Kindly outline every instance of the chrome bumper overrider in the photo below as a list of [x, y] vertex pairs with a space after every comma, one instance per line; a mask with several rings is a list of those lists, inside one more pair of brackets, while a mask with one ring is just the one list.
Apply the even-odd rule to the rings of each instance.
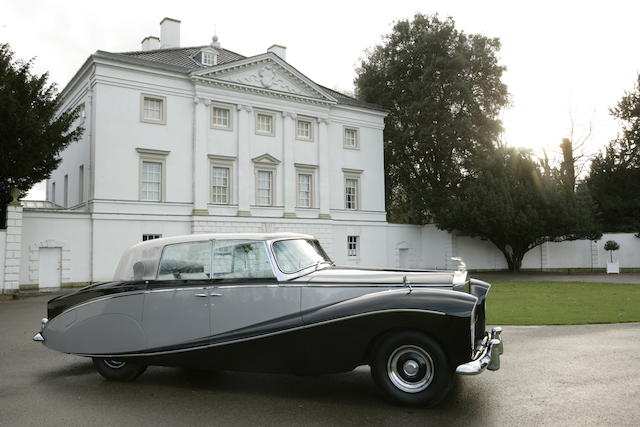
[[487, 337], [479, 351], [477, 358], [470, 362], [458, 366], [456, 370], [457, 373], [463, 375], [476, 375], [482, 372], [486, 369], [493, 371], [500, 369], [500, 356], [503, 352], [502, 328], [498, 327], [494, 327]]
[[43, 342], [45, 340], [41, 333], [48, 322], [48, 320], [47, 318], [43, 318], [41, 321], [41, 331], [35, 334], [33, 338], [33, 341], [39, 342]]

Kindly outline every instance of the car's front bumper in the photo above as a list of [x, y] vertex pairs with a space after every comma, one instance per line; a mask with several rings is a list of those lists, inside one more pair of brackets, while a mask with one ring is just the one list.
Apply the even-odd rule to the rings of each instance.
[[476, 375], [482, 372], [486, 369], [493, 371], [500, 369], [500, 356], [503, 352], [502, 328], [498, 327], [494, 327], [483, 342], [477, 352], [477, 357], [473, 360], [467, 363], [458, 366], [456, 370], [457, 373], [463, 375]]

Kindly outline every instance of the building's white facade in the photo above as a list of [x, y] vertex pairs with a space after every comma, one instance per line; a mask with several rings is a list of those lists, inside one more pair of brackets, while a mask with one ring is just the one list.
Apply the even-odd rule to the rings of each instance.
[[[62, 161], [47, 183], [47, 202], [23, 202], [24, 207], [10, 206], [7, 231], [0, 231], [0, 276], [3, 293], [24, 287], [55, 288], [65, 284], [110, 280], [122, 251], [143, 239], [201, 232], [253, 232], [290, 231], [314, 234], [337, 264], [384, 267], [456, 268], [450, 257], [462, 255], [470, 269], [502, 269], [506, 266], [501, 254], [487, 242], [454, 236], [430, 226], [393, 225], [386, 222], [384, 194], [383, 134], [385, 111], [316, 84], [286, 62], [286, 48], [275, 44], [262, 54], [247, 58], [222, 48], [215, 37], [210, 45], [191, 48], [179, 48], [179, 21], [165, 18], [161, 24], [161, 38], [146, 37], [141, 51], [116, 54], [98, 51], [90, 57], [62, 92], [62, 109], [81, 107], [77, 125], [85, 127], [83, 138], [62, 152]], [[544, 245], [526, 256], [523, 268], [545, 269], [557, 267], [600, 268], [604, 258], [597, 243], [584, 242], [587, 246], [571, 262], [549, 255], [562, 245]], [[623, 267], [640, 266], [640, 258], [623, 263]]]

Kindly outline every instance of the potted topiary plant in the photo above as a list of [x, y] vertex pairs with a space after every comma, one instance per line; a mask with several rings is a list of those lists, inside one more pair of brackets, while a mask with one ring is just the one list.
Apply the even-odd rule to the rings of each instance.
[[617, 260], [614, 264], [613, 259], [613, 252], [619, 250], [620, 246], [615, 240], [610, 240], [605, 243], [604, 248], [605, 250], [610, 252], [610, 262], [607, 262], [607, 274], [612, 273], [619, 274], [620, 272], [619, 262]]

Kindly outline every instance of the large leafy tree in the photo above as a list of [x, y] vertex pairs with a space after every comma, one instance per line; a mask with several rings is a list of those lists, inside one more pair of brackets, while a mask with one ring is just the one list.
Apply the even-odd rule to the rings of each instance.
[[78, 112], [74, 111], [59, 112], [59, 101], [55, 85], [47, 82], [48, 74], [34, 75], [31, 71], [32, 61], [15, 60], [14, 55], [8, 44], [0, 44], [0, 145], [2, 154], [0, 158], [0, 227], [4, 227], [6, 211], [4, 207], [11, 199], [9, 193], [14, 187], [25, 193], [35, 184], [47, 178], [60, 162], [59, 153], [71, 142], [77, 140], [84, 130], [79, 127], [71, 129]]
[[508, 102], [507, 87], [500, 81], [505, 68], [498, 63], [499, 40], [475, 34], [467, 34], [455, 28], [454, 20], [418, 14], [411, 21], [403, 20], [396, 22], [391, 33], [384, 37], [383, 43], [372, 49], [358, 67], [355, 82], [358, 96], [363, 100], [384, 106], [389, 110], [384, 132], [386, 204], [390, 222], [425, 223], [431, 221], [435, 212], [443, 205], [473, 166], [471, 159], [492, 150], [501, 130], [499, 112]]
[[491, 242], [503, 253], [510, 271], [519, 271], [524, 257], [528, 251], [545, 242], [556, 242], [586, 238], [598, 239], [601, 235], [593, 219], [589, 195], [580, 186], [576, 193], [563, 182], [563, 171], [543, 167], [532, 159], [530, 152], [513, 148], [500, 148], [477, 162], [477, 172], [465, 179], [456, 198], [451, 198], [436, 218], [437, 225], [441, 228], [464, 235], [481, 238]]
[[611, 114], [620, 122], [622, 128], [618, 137], [609, 143], [605, 150], [596, 156], [592, 162], [590, 174], [587, 180], [587, 184], [595, 202], [599, 216], [604, 230], [613, 232], [634, 231], [640, 230], [640, 75], [639, 73], [634, 89], [626, 93], [615, 107], [610, 110]]

